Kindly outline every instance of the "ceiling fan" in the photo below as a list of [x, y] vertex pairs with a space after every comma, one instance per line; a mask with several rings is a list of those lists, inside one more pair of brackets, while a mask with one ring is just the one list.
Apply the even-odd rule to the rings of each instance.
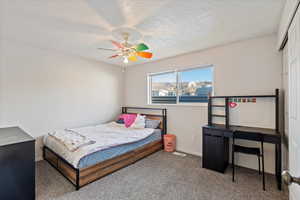
[[114, 58], [121, 57], [125, 60], [123, 60], [124, 63], [128, 63], [129, 61], [136, 62], [138, 59], [138, 57], [146, 58], [148, 59], [152, 58], [153, 54], [152, 53], [147, 51], [149, 48], [146, 44], [142, 43], [136, 44], [131, 44], [128, 42], [129, 34], [128, 32], [123, 32], [122, 35], [124, 40], [123, 42], [119, 42], [112, 40], [110, 40], [112, 44], [117, 48], [115, 49], [101, 48], [97, 48], [101, 50], [113, 51], [116, 53], [108, 58]]

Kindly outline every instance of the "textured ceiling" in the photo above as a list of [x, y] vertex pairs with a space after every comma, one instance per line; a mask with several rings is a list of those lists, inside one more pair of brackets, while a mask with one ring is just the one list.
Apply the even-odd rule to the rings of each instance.
[[[108, 40], [113, 39], [112, 31], [121, 27], [128, 27], [133, 28], [140, 32], [143, 36], [141, 40], [148, 44], [154, 54], [152, 61], [219, 45], [239, 40], [272, 33], [276, 31], [281, 13], [285, 0], [159, 0], [36, 0], [0, 0], [2, 4], [1, 25], [2, 37], [46, 49], [53, 49], [65, 53], [72, 54], [118, 65], [123, 65], [121, 59], [107, 59], [111, 52], [97, 50], [97, 47], [111, 48], [112, 46]], [[147, 62], [143, 58], [138, 63]]]

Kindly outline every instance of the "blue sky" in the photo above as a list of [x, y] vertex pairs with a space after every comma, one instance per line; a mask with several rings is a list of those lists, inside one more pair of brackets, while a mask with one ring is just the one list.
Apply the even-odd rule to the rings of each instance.
[[[206, 68], [201, 68], [185, 71], [181, 72], [181, 79], [183, 82], [198, 81], [212, 81], [213, 75], [213, 69], [212, 67], [208, 67]], [[153, 76], [152, 79], [153, 82], [176, 82], [176, 74], [174, 73], [168, 73], [166, 74], [159, 75], [157, 76]]]

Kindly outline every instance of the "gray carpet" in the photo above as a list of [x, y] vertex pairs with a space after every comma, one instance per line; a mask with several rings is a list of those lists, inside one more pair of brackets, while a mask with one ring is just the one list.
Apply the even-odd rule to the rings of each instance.
[[261, 178], [256, 171], [243, 168], [237, 168], [236, 179], [235, 183], [231, 183], [231, 169], [228, 169], [226, 173], [222, 174], [201, 168], [201, 158], [194, 156], [181, 157], [163, 152], [158, 152], [130, 166], [118, 171], [76, 191], [71, 184], [45, 161], [38, 162], [37, 167], [37, 200], [53, 199], [58, 200], [119, 200], [183, 200], [288, 200], [287, 193], [278, 191], [276, 187], [275, 177], [271, 175], [266, 175], [266, 191], [262, 191]]

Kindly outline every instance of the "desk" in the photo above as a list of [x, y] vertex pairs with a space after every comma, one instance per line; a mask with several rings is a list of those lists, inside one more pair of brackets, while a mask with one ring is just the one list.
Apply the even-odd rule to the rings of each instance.
[[281, 190], [281, 156], [282, 152], [281, 147], [281, 134], [273, 129], [260, 128], [240, 126], [228, 126], [228, 128], [224, 125], [217, 125], [216, 124], [209, 126], [210, 125], [203, 126], [203, 155], [202, 164], [203, 168], [209, 169], [224, 173], [228, 165], [229, 161], [229, 138], [232, 138], [234, 133], [236, 139], [242, 139], [254, 141], [258, 141], [257, 138], [253, 137], [253, 133], [257, 133], [262, 135], [265, 143], [270, 143], [275, 145], [275, 170], [277, 185], [279, 190]]

